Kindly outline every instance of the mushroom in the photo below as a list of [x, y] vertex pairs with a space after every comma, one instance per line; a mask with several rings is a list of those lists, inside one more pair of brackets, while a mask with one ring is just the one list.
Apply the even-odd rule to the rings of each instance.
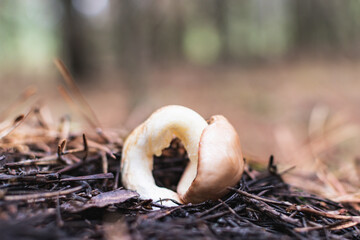
[[[227, 187], [235, 185], [240, 179], [243, 172], [244, 164], [238, 135], [233, 127], [226, 118], [220, 115], [212, 116], [208, 123], [196, 112], [186, 107], [175, 105], [169, 105], [161, 108], [155, 112], [143, 123], [139, 126], [129, 135], [124, 144], [123, 148], [121, 165], [122, 181], [123, 185], [127, 188], [138, 192], [141, 198], [148, 199], [153, 199], [154, 201], [172, 199], [181, 203], [197, 203], [208, 200], [216, 200], [224, 195], [228, 192]], [[164, 148], [168, 147], [174, 136], [178, 137], [184, 145], [190, 160], [178, 184], [177, 193], [168, 189], [156, 186], [152, 173], [153, 165], [153, 155], [160, 156]]]

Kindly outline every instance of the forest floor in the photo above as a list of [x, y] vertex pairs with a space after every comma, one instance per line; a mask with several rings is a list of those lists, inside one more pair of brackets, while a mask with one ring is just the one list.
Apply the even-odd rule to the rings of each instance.
[[[358, 197], [360, 162], [359, 158], [360, 130], [359, 88], [360, 63], [343, 61], [282, 63], [248, 67], [221, 67], [201, 69], [187, 66], [180, 68], [160, 68], [148, 70], [134, 83], [123, 81], [126, 75], [116, 72], [94, 77], [80, 87], [85, 98], [95, 113], [96, 117], [111, 135], [124, 136], [161, 105], [178, 104], [190, 107], [206, 118], [214, 114], [224, 114], [239, 132], [245, 157], [250, 167], [235, 191], [221, 201], [154, 211], [148, 211], [157, 204], [139, 200], [132, 192], [115, 191], [122, 183], [117, 181], [119, 159], [113, 159], [108, 151], [92, 149], [89, 165], [82, 157], [76, 155], [67, 160], [54, 159], [51, 164], [33, 164], [29, 167], [24, 166], [24, 161], [31, 156], [39, 158], [56, 154], [60, 136], [47, 138], [46, 144], [33, 144], [8, 152], [2, 145], [1, 170], [1, 217], [8, 240], [19, 236], [19, 225], [29, 237], [44, 239], [55, 237], [62, 238], [100, 238], [118, 236], [138, 238], [171, 238], [172, 234], [185, 238], [191, 235], [201, 238], [235, 237], [237, 233], [246, 238], [318, 238], [358, 238], [359, 232], [356, 226], [358, 219], [350, 216], [359, 215]], [[85, 120], [76, 102], [69, 105], [57, 91], [58, 81], [38, 82], [24, 81], [7, 82], [4, 87], [9, 91], [1, 96], [4, 111], [28, 85], [36, 85], [41, 96], [41, 105], [52, 113], [52, 126], [61, 126], [64, 122], [59, 122], [64, 113], [72, 113], [72, 124], [68, 134], [72, 135], [73, 148], [79, 147], [82, 138], [79, 128], [92, 140], [94, 125]], [[122, 141], [105, 146], [119, 158]], [[85, 208], [78, 207], [76, 201], [86, 204], [98, 195], [99, 203]], [[119, 202], [106, 202], [106, 193], [119, 195]], [[168, 168], [159, 163], [159, 179], [169, 177], [160, 175]], [[270, 155], [274, 156], [278, 171], [269, 162]], [[10, 119], [20, 112], [15, 110], [12, 114], [0, 116]], [[108, 171], [104, 172], [104, 158], [108, 159]], [[256, 230], [261, 230], [261, 235], [250, 235]], [[175, 146], [172, 152], [176, 155], [176, 151], [180, 146]], [[40, 156], [28, 155], [30, 150]], [[167, 230], [164, 221], [169, 223]], [[39, 98], [33, 101], [39, 103]], [[168, 231], [170, 235], [163, 235]], [[243, 227], [249, 230], [244, 232]]]
[[[41, 112], [36, 110], [32, 115], [17, 118], [14, 124], [23, 129], [6, 136], [1, 131], [2, 137], [0, 163], [0, 236], [2, 240], [24, 239], [205, 239], [359, 239], [360, 231], [357, 226], [360, 222], [359, 212], [354, 204], [336, 202], [304, 191], [287, 184], [282, 177], [287, 171], [279, 173], [272, 157], [270, 157], [267, 168], [259, 172], [246, 165], [245, 172], [237, 185], [227, 189], [230, 193], [221, 199], [194, 204], [180, 204], [170, 207], [166, 207], [149, 199], [140, 199], [138, 193], [122, 188], [119, 166], [122, 144], [111, 132], [94, 134], [85, 134], [69, 131], [69, 119], [65, 118], [57, 129], [50, 128]], [[188, 161], [185, 150], [179, 141], [174, 140], [161, 156], [154, 159], [153, 175], [158, 186], [174, 189]]]

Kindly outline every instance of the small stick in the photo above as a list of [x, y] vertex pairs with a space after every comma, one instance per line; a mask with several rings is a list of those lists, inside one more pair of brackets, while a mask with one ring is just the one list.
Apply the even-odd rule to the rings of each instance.
[[114, 190], [118, 188], [118, 184], [120, 176], [120, 164], [117, 168], [116, 175], [115, 176], [115, 180], [114, 184], [113, 189]]
[[230, 207], [230, 206], [220, 199], [217, 200], [220, 201], [222, 205], [226, 207], [236, 218], [242, 220], [242, 219], [235, 211], [235, 210]]
[[5, 163], [5, 166], [9, 167], [18, 166], [36, 165], [42, 165], [53, 164], [57, 164], [58, 162], [58, 155], [56, 154], [54, 155], [52, 155], [37, 159], [33, 159], [25, 160], [17, 162]]
[[114, 178], [114, 175], [111, 173], [107, 173], [103, 174], [96, 174], [84, 176], [71, 177], [60, 179], [60, 182], [73, 181], [78, 181], [91, 180], [106, 179], [110, 179]]
[[89, 150], [88, 147], [87, 140], [85, 134], [82, 135], [83, 139], [83, 145], [84, 147], [80, 149], [80, 148], [65, 150], [64, 149], [61, 153], [61, 155], [73, 154], [78, 153], [82, 153], [84, 152], [85, 154], [83, 158], [83, 161], [85, 161], [88, 155]]
[[59, 160], [63, 160], [62, 157], [62, 153], [64, 150], [66, 146], [66, 139], [63, 139], [59, 144], [57, 150], [57, 155]]
[[85, 151], [83, 148], [75, 148], [77, 149], [73, 149], [63, 150], [65, 151], [61, 152], [61, 155], [65, 155], [72, 154], [81, 153]]
[[15, 201], [28, 200], [32, 200], [42, 198], [47, 198], [58, 197], [61, 195], [67, 195], [73, 193], [74, 193], [83, 189], [83, 186], [79, 186], [69, 189], [52, 192], [37, 193], [33, 194], [19, 195], [6, 195], [4, 198], [5, 201]]
[[104, 151], [114, 159], [116, 159], [116, 157], [111, 151], [109, 148], [103, 145], [93, 141], [89, 140], [87, 142], [88, 146]]
[[[225, 210], [225, 211], [213, 214], [214, 215], [209, 215], [202, 218], [200, 219], [203, 220], [208, 220], [221, 217], [231, 212], [229, 210]], [[220, 205], [222, 205], [221, 203]]]
[[300, 224], [299, 220], [297, 219], [292, 218], [282, 213], [278, 212], [273, 208], [268, 205], [264, 202], [260, 200], [248, 198], [244, 198], [247, 202], [252, 204], [256, 207], [262, 212], [272, 217], [278, 218], [285, 222], [289, 223], [296, 226], [299, 226]]
[[295, 228], [293, 229], [297, 232], [305, 232], [317, 230], [324, 229], [324, 228], [327, 229], [335, 231], [336, 230], [341, 230], [347, 228], [353, 227], [360, 223], [350, 221], [346, 221], [341, 223], [336, 223], [328, 225], [322, 226], [324, 225], [309, 227]]
[[339, 230], [347, 228], [357, 226], [355, 225], [359, 224], [358, 222], [348, 221], [349, 222], [340, 223], [342, 224], [337, 224], [337, 226], [329, 226], [329, 229], [332, 230]]
[[337, 219], [342, 220], [350, 220], [355, 222], [360, 223], [360, 216], [350, 216], [334, 214], [326, 212], [316, 210], [306, 206], [291, 205], [293, 206], [288, 207], [288, 210], [292, 210], [296, 211], [309, 213], [312, 214], [329, 218]]
[[86, 136], [83, 132], [82, 138], [83, 136], [83, 141], [85, 156], [83, 157], [83, 161], [85, 161], [89, 153], [89, 150]]
[[87, 163], [88, 165], [91, 162], [99, 159], [99, 155], [94, 155], [96, 156], [90, 157], [85, 161], [78, 162], [71, 165], [69, 165], [61, 169], [56, 172], [58, 174], [62, 174], [62, 173], [70, 171], [75, 169]]
[[198, 217], [200, 218], [209, 213], [215, 210], [221, 206], [222, 206], [222, 203], [220, 203], [211, 208], [199, 214]]
[[289, 193], [277, 192], [273, 195], [278, 196], [296, 197], [298, 197], [312, 199], [326, 203], [330, 205], [332, 205], [339, 208], [342, 207], [341, 204], [338, 203], [328, 199], [324, 199], [320, 197], [310, 194], [294, 192], [296, 193]]
[[280, 201], [279, 201], [268, 199], [254, 195], [244, 191], [232, 187], [228, 187], [229, 190], [235, 191], [240, 194], [247, 197], [251, 198], [268, 203], [282, 205], [288, 206], [292, 206], [292, 204], [288, 202]]
[[103, 173], [107, 173], [108, 171], [108, 162], [107, 157], [105, 152], [101, 152], [102, 165]]
[[60, 202], [59, 197], [57, 197], [56, 202], [56, 222], [58, 227], [62, 227], [64, 225], [64, 221], [62, 219], [61, 215]]

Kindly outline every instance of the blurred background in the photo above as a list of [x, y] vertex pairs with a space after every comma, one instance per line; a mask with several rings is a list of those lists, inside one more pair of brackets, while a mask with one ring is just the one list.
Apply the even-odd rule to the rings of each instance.
[[184, 0], [180, 1], [162, 0], [0, 0], [0, 109], [5, 109], [27, 86], [35, 86], [55, 117], [71, 112], [73, 119], [81, 118], [67, 106], [58, 91], [57, 85], [62, 84], [61, 77], [53, 62], [54, 57], [62, 59], [73, 75], [83, 94], [104, 126], [129, 131], [140, 123], [158, 107], [169, 104], [180, 104], [194, 109], [206, 118], [216, 114], [223, 114], [230, 120], [239, 132], [246, 158], [253, 166], [266, 164], [270, 155], [274, 155], [281, 170], [296, 166], [287, 176], [293, 183], [318, 191], [315, 181], [324, 184], [326, 193], [331, 196], [356, 192], [359, 186], [360, 161], [359, 157], [360, 97], [360, 2], [356, 0], [343, 1], [331, 0]]

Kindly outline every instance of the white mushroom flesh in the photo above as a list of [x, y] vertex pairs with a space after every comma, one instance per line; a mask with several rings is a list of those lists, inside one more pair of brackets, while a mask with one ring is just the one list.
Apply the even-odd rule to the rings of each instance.
[[164, 107], [155, 112], [143, 123], [132, 132], [126, 140], [123, 147], [122, 164], [121, 170], [122, 174], [122, 183], [126, 188], [137, 191], [143, 199], [152, 199], [155, 201], [163, 199], [173, 199], [180, 202], [180, 200], [177, 193], [168, 189], [156, 186], [152, 173], [153, 165], [153, 155], [160, 156], [164, 148], [168, 147], [172, 139], [176, 136], [182, 141], [189, 157], [190, 161], [183, 175], [179, 184], [184, 189], [188, 189], [195, 178], [197, 173], [198, 155], [199, 142], [203, 131], [208, 125], [207, 123], [199, 114], [192, 110], [181, 106], [172, 105]]

